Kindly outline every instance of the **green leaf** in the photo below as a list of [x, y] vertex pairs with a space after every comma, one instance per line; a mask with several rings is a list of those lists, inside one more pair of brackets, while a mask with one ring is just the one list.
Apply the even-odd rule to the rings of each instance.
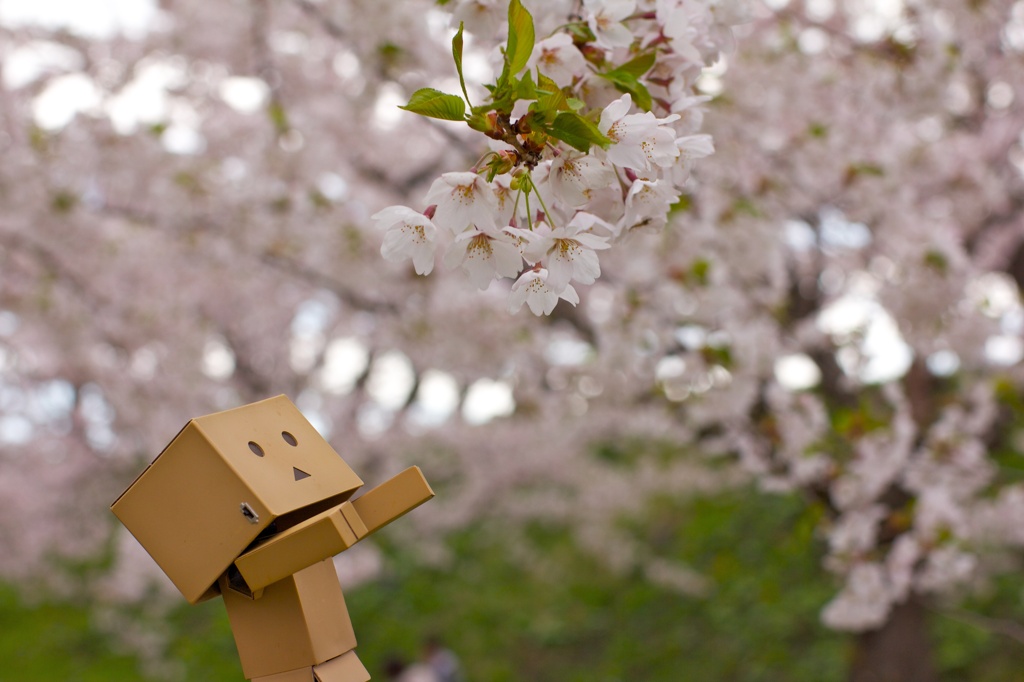
[[709, 261], [700, 257], [692, 265], [690, 271], [696, 282], [702, 286], [706, 286], [709, 280], [708, 277], [711, 265]]
[[518, 83], [516, 87], [516, 98], [520, 100], [534, 100], [538, 98], [539, 94], [537, 88], [534, 83], [530, 72], [526, 72], [523, 77]]
[[538, 88], [540, 92], [538, 100], [537, 108], [550, 118], [558, 111], [567, 111], [571, 108], [567, 98], [557, 83], [550, 78], [538, 72]]
[[611, 72], [615, 73], [619, 72], [629, 74], [636, 78], [640, 78], [650, 70], [654, 64], [656, 59], [656, 53], [652, 51], [643, 54], [618, 67]]
[[524, 68], [532, 53], [535, 41], [535, 32], [532, 16], [522, 5], [520, 0], [511, 0], [508, 12], [509, 33], [505, 53], [505, 72], [512, 77]]
[[[519, 96], [521, 81], [513, 77], [509, 77], [504, 73], [499, 80], [496, 87], [491, 91], [491, 103], [486, 107], [477, 107], [477, 109], [484, 108], [497, 111], [504, 114], [510, 114]], [[522, 86], [528, 91], [532, 84], [532, 83]]]
[[280, 101], [275, 99], [270, 102], [268, 109], [268, 115], [275, 129], [275, 132], [280, 135], [288, 132], [290, 128], [287, 113]]
[[611, 140], [602, 133], [594, 123], [573, 112], [563, 112], [559, 113], [547, 129], [548, 134], [568, 144], [578, 150], [584, 152], [588, 152], [594, 143], [605, 149], [611, 144]]
[[645, 110], [650, 110], [652, 101], [649, 91], [638, 79], [648, 72], [652, 67], [656, 59], [656, 52], [652, 51], [643, 54], [607, 72], [598, 75], [611, 82], [622, 92], [630, 94], [637, 105]]
[[560, 88], [554, 80], [538, 71], [538, 78], [537, 83], [539, 88], [546, 93], [552, 93], [560, 90]]
[[568, 24], [564, 27], [573, 38], [575, 43], [582, 45], [596, 41], [596, 36], [585, 22], [575, 22]]
[[413, 93], [408, 104], [399, 108], [428, 117], [446, 120], [460, 121], [464, 120], [465, 112], [465, 103], [461, 98], [430, 88], [422, 88]]
[[617, 69], [606, 73], [598, 74], [601, 77], [613, 83], [619, 91], [630, 94], [634, 102], [639, 107], [646, 111], [650, 110], [652, 103], [652, 99], [650, 94], [646, 87], [633, 74]]
[[461, 87], [467, 103], [471, 105], [465, 82], [462, 63], [463, 59], [463, 34], [464, 24], [460, 21], [460, 26], [452, 41], [452, 50], [453, 56], [459, 77]]

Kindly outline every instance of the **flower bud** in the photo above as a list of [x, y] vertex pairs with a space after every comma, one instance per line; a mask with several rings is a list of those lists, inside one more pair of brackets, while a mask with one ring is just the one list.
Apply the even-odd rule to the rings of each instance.
[[489, 162], [488, 165], [496, 175], [510, 172], [519, 162], [519, 154], [513, 150], [502, 150], [495, 153]]
[[469, 127], [486, 135], [494, 139], [502, 139], [503, 136], [498, 121], [496, 112], [490, 112], [486, 115], [476, 114], [471, 115], [467, 120]]

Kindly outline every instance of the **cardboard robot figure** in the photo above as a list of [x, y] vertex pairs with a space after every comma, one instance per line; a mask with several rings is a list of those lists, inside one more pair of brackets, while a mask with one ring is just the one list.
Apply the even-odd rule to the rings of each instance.
[[331, 558], [434, 496], [418, 467], [412, 467], [353, 500], [363, 482], [284, 395], [278, 397], [192, 420], [113, 504], [112, 511], [144, 547], [189, 602], [194, 603], [222, 595], [246, 677], [261, 682], [364, 682], [371, 678], [353, 651], [356, 641]]

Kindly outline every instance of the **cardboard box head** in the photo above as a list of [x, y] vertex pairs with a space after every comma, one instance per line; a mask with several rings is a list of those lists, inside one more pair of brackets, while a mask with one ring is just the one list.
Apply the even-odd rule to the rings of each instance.
[[217, 580], [259, 535], [277, 532], [348, 499], [364, 483], [284, 395], [190, 421], [154, 461], [111, 506], [113, 512], [144, 547], [191, 604], [217, 594]]

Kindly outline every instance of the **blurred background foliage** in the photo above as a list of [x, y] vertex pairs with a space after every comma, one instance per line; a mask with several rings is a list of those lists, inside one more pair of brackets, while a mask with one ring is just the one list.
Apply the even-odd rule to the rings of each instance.
[[[814, 536], [815, 510], [796, 496], [765, 495], [745, 486], [711, 496], [652, 501], [643, 518], [628, 521], [664, 559], [685, 563], [709, 580], [702, 596], [687, 595], [654, 584], [643, 575], [611, 571], [606, 563], [577, 547], [566, 529], [536, 525], [516, 534], [494, 522], [449, 537], [446, 557], [429, 565], [403, 551], [385, 531], [378, 541], [387, 557], [385, 574], [378, 580], [347, 591], [346, 599], [360, 641], [358, 652], [376, 680], [384, 680], [383, 665], [388, 657], [416, 658], [426, 637], [438, 636], [461, 657], [469, 682], [589, 682], [705, 680], [823, 682], [844, 680], [854, 648], [852, 638], [823, 628], [817, 614], [836, 586], [820, 569], [821, 547]], [[158, 679], [98, 627], [95, 604], [21, 595], [9, 586], [0, 588], [0, 680], [79, 681]], [[1011, 576], [992, 585], [955, 611], [937, 607], [932, 632], [943, 680], [1002, 681], [1024, 679], [1024, 648], [1008, 622], [1024, 620], [1019, 582]], [[223, 606], [216, 600], [195, 606], [180, 605], [165, 622], [172, 676], [190, 680], [243, 680]], [[523, 553], [543, 558], [524, 570]]]

